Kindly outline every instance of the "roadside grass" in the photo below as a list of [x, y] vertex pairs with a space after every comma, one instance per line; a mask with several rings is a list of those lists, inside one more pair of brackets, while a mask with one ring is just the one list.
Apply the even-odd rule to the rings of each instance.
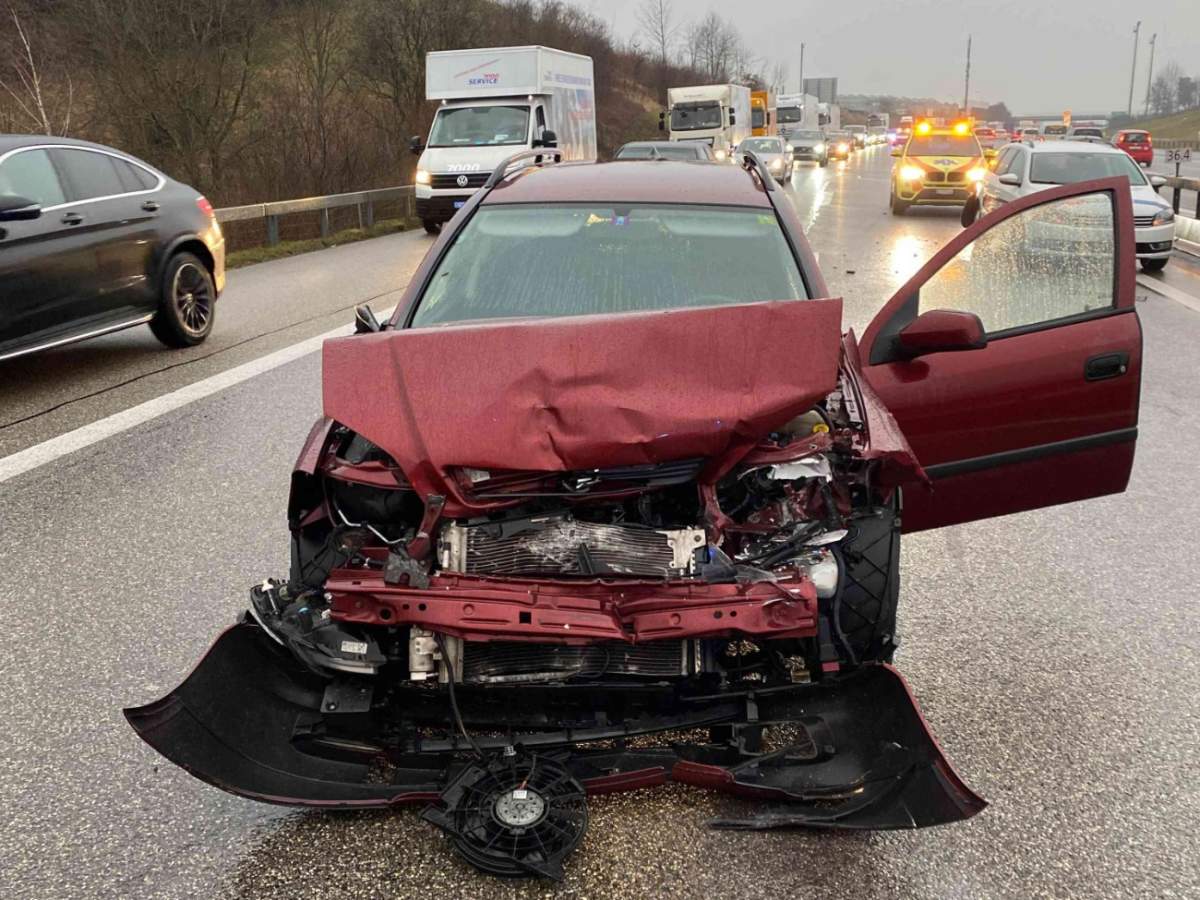
[[273, 246], [252, 247], [230, 252], [226, 259], [226, 268], [231, 269], [305, 253], [405, 231], [422, 226], [418, 219], [387, 219], [376, 222], [370, 228], [350, 228], [333, 233], [329, 237], [292, 241], [285, 241]]
[[1147, 119], [1139, 119], [1121, 127], [1144, 129], [1150, 131], [1155, 140], [1190, 140], [1196, 142], [1200, 133], [1200, 108], [1166, 116]]

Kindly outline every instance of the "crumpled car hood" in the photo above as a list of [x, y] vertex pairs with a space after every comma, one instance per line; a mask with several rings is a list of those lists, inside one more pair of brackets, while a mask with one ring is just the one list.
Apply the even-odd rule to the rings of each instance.
[[496, 470], [569, 471], [703, 458], [725, 465], [747, 453], [763, 437], [805, 411], [836, 387], [840, 352], [841, 299], [825, 299], [567, 318], [494, 322], [437, 328], [397, 330], [330, 340], [324, 346], [324, 413], [387, 451], [420, 493], [457, 494], [446, 472], [456, 467]]

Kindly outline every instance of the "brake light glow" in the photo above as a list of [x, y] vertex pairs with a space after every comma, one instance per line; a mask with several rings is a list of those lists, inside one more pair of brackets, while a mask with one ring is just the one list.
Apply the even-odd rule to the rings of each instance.
[[204, 196], [201, 196], [196, 199], [196, 204], [199, 210], [209, 219], [215, 219], [215, 211], [211, 204]]

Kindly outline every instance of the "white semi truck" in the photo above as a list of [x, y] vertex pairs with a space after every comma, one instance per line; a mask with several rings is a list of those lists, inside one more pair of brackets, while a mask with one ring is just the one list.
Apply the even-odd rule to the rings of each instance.
[[660, 115], [660, 130], [667, 130], [671, 141], [702, 141], [710, 145], [717, 159], [723, 161], [732, 159], [734, 147], [751, 134], [751, 100], [749, 87], [735, 84], [709, 85], [668, 88], [668, 110]]
[[526, 149], [551, 148], [565, 160], [596, 160], [597, 148], [593, 67], [592, 58], [539, 46], [528, 46], [431, 52], [426, 55], [426, 98], [440, 102], [425, 144], [414, 135], [411, 148], [419, 157], [415, 189], [417, 215], [432, 234], [458, 211], [503, 160]]
[[777, 117], [780, 135], [787, 139], [792, 133], [817, 130], [820, 126], [818, 112], [818, 98], [814, 95], [798, 93], [778, 95], [776, 99], [777, 107]]

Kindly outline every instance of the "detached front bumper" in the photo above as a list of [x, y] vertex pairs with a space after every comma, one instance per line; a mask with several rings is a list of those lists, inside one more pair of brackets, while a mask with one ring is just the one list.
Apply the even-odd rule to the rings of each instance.
[[[551, 753], [591, 794], [645, 787], [672, 780], [780, 804], [762, 815], [714, 825], [755, 829], [796, 825], [830, 828], [912, 828], [965, 820], [986, 806], [954, 773], [927, 727], [905, 682], [889, 665], [871, 665], [817, 682], [700, 695], [667, 691], [636, 715], [618, 721], [608, 711], [645, 695], [644, 688], [605, 686], [547, 691], [516, 685], [458, 688], [464, 716], [485, 753], [499, 753], [511, 742], [524, 752]], [[147, 743], [195, 777], [232, 793], [270, 803], [337, 809], [381, 807], [435, 801], [468, 763], [459, 738], [450, 727], [443, 689], [372, 679], [325, 680], [304, 669], [257, 625], [245, 623], [224, 631], [183, 684], [159, 701], [124, 711], [129, 723]], [[624, 744], [622, 739], [683, 729], [707, 729], [707, 741]], [[506, 737], [484, 737], [513, 722], [514, 709], [542, 724], [514, 726]], [[620, 739], [610, 748], [582, 743]], [[448, 736], [431, 736], [440, 727]]]

